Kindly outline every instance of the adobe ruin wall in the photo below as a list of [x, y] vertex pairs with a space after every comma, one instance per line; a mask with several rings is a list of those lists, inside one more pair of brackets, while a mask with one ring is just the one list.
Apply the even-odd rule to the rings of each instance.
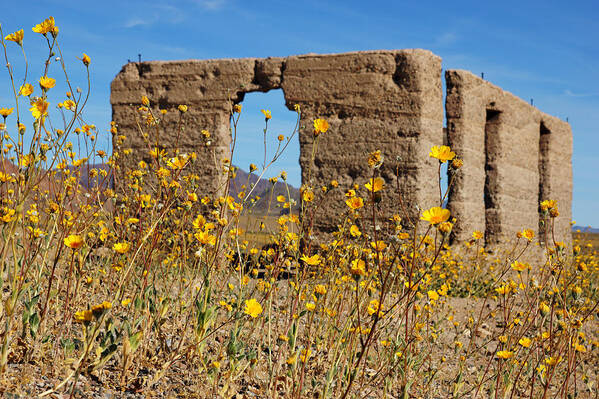
[[[538, 207], [539, 199], [558, 199], [561, 214], [557, 221], [558, 238], [569, 243], [572, 185], [572, 135], [568, 124], [543, 113], [507, 92], [465, 71], [446, 71], [447, 92], [446, 101], [447, 129], [442, 128], [444, 123], [441, 58], [426, 50], [396, 50], [359, 52], [339, 54], [290, 56], [285, 58], [170, 61], [127, 63], [112, 83], [111, 100], [114, 120], [127, 139], [122, 147], [131, 149], [130, 154], [117, 160], [120, 166], [130, 165], [148, 157], [148, 145], [139, 134], [135, 116], [142, 94], [153, 100], [151, 107], [175, 111], [179, 104], [188, 104], [185, 131], [178, 130], [178, 112], [167, 112], [161, 124], [167, 127], [154, 139], [163, 148], [196, 153], [202, 161], [198, 170], [202, 192], [212, 194], [220, 192], [225, 181], [219, 161], [228, 155], [231, 138], [229, 117], [232, 104], [241, 103], [246, 93], [282, 89], [289, 110], [299, 103], [302, 111], [299, 134], [302, 180], [317, 188], [337, 179], [342, 190], [334, 190], [328, 205], [316, 219], [318, 231], [328, 232], [336, 230], [340, 214], [346, 211], [342, 192], [354, 183], [362, 184], [372, 176], [365, 159], [370, 152], [380, 149], [385, 159], [381, 174], [390, 187], [398, 185], [413, 217], [418, 217], [417, 203], [422, 209], [438, 205], [437, 161], [428, 156], [431, 146], [448, 143], [465, 161], [450, 194], [448, 207], [458, 219], [454, 235], [457, 240], [467, 240], [474, 229], [486, 232], [489, 245], [526, 228], [540, 229]], [[325, 118], [330, 124], [330, 131], [320, 136], [315, 160], [311, 156], [314, 137], [312, 123], [315, 118]], [[398, 213], [397, 196], [385, 189], [386, 214]], [[210, 147], [200, 138], [203, 128], [211, 133]]]

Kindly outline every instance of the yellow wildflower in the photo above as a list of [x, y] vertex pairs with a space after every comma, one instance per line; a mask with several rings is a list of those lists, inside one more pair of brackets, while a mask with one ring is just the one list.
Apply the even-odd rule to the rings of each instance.
[[519, 341], [519, 344], [524, 347], [527, 348], [529, 348], [532, 342], [530, 338], [526, 337], [522, 337]]
[[382, 164], [383, 160], [380, 149], [375, 151], [369, 154], [368, 161], [368, 165], [373, 168], [378, 167]]
[[377, 192], [383, 189], [385, 183], [384, 179], [380, 177], [375, 177], [377, 178], [372, 178], [365, 184], [365, 188], [370, 192]]
[[511, 351], [503, 350], [502, 351], [498, 351], [497, 354], [496, 354], [499, 359], [509, 359], [513, 357], [514, 355], [515, 354]]
[[443, 146], [433, 146], [429, 154], [430, 157], [438, 159], [441, 163], [445, 163], [447, 161], [454, 159], [456, 154], [452, 151], [451, 152], [451, 147], [442, 145]]
[[33, 93], [34, 89], [33, 85], [32, 85], [28, 83], [23, 84], [25, 85], [20, 86], [19, 94], [23, 96], [29, 96]]
[[433, 290], [429, 290], [427, 293], [428, 296], [431, 301], [436, 301], [440, 298], [439, 294], [435, 291]]
[[23, 41], [24, 35], [24, 30], [22, 29], [6, 36], [5, 39], [5, 40], [14, 42], [21, 46]]
[[355, 276], [365, 276], [367, 275], [365, 262], [361, 259], [356, 259], [351, 262], [350, 273]]
[[245, 301], [245, 306], [244, 313], [248, 314], [249, 315], [253, 318], [255, 318], [259, 316], [263, 311], [263, 309], [261, 305], [256, 299], [252, 298], [250, 299]]
[[316, 254], [310, 257], [309, 257], [305, 255], [300, 258], [300, 260], [304, 261], [307, 264], [311, 266], [316, 266], [320, 264], [321, 262], [321, 260], [320, 255]]
[[0, 115], [4, 117], [5, 120], [9, 115], [11, 115], [13, 112], [14, 108], [0, 108]]
[[82, 311], [77, 311], [74, 316], [75, 321], [78, 322], [83, 323], [92, 321], [93, 315], [91, 310], [84, 310]]
[[345, 201], [347, 206], [353, 210], [356, 210], [363, 207], [364, 205], [363, 199], [359, 197], [352, 197]]
[[433, 207], [428, 210], [424, 211], [422, 217], [421, 215], [421, 220], [427, 221], [433, 225], [444, 222], [448, 220], [450, 216], [450, 211], [446, 209], [439, 207]]
[[45, 35], [48, 33], [53, 33], [55, 30], [55, 23], [54, 19], [51, 15], [50, 17], [42, 22], [43, 23], [38, 24], [32, 28], [32, 31], [38, 33]]
[[262, 109], [261, 111], [264, 115], [265, 116], [265, 120], [268, 120], [272, 118], [271, 112], [270, 110], [266, 110]]
[[64, 245], [72, 249], [77, 249], [81, 248], [84, 244], [84, 241], [82, 237], [78, 235], [70, 235], [64, 239]]
[[90, 65], [91, 61], [90, 57], [87, 54], [83, 53], [83, 55], [81, 59], [83, 63], [86, 67]]
[[521, 272], [530, 268], [530, 267], [527, 263], [523, 263], [518, 261], [514, 261], [511, 265], [511, 268], [519, 272]]
[[329, 129], [329, 125], [327, 121], [319, 118], [314, 120], [313, 124], [314, 128], [314, 133], [315, 135], [319, 135], [320, 133], [324, 133]]
[[43, 75], [39, 80], [39, 83], [42, 90], [46, 91], [54, 87], [56, 83], [56, 80], [47, 76]]
[[30, 109], [32, 115], [35, 119], [39, 119], [47, 115], [49, 103], [45, 101], [46, 100], [42, 98], [38, 98], [35, 102], [32, 103], [32, 107]]
[[350, 228], [350, 234], [354, 237], [360, 237], [362, 233], [360, 231], [358, 227], [359, 226], [353, 225]]
[[118, 253], [123, 254], [129, 251], [130, 247], [130, 243], [126, 242], [122, 242], [118, 243], [115, 243], [113, 246], [113, 250]]

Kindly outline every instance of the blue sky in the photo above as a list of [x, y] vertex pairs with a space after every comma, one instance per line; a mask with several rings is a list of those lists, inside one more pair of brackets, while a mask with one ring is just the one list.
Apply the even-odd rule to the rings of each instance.
[[[0, 20], [5, 35], [21, 28], [25, 28], [25, 47], [31, 62], [31, 76], [36, 79], [42, 70], [40, 63], [45, 54], [42, 36], [32, 33], [30, 28], [52, 14], [60, 30], [60, 42], [71, 78], [78, 86], [85, 86], [83, 69], [76, 57], [85, 51], [92, 59], [92, 93], [86, 114], [88, 119], [104, 130], [110, 122], [109, 83], [128, 59], [135, 60], [140, 52], [143, 60], [161, 60], [283, 56], [308, 53], [327, 53], [379, 49], [426, 48], [443, 57], [443, 67], [466, 69], [478, 74], [484, 72], [487, 80], [527, 100], [533, 98], [540, 110], [570, 121], [574, 134], [574, 218], [580, 224], [599, 226], [599, 174], [597, 170], [599, 141], [599, 21], [599, 1], [453, 1], [449, 2], [413, 1], [293, 1], [191, 0], [156, 1], [152, 0], [105, 1], [37, 0], [25, 2], [10, 2], [3, 5]], [[244, 119], [240, 136], [244, 145], [237, 163], [244, 168], [251, 161], [260, 161], [262, 157], [260, 108], [270, 108], [273, 114], [272, 135], [289, 132], [294, 122], [294, 115], [284, 107], [282, 93], [277, 91], [264, 94], [250, 94], [244, 102]], [[299, 183], [298, 142], [272, 172], [284, 169], [289, 172], [291, 183]], [[11, 105], [5, 70], [2, 66], [0, 84], [0, 106]], [[20, 58], [15, 46], [9, 47], [9, 55], [18, 75]], [[58, 64], [53, 64], [49, 70], [59, 74]]]

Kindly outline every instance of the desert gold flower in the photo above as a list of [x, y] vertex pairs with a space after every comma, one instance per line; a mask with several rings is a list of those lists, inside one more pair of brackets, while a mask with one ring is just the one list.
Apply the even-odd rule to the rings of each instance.
[[433, 225], [444, 222], [448, 220], [450, 216], [450, 211], [446, 209], [439, 207], [433, 207], [424, 211], [421, 217], [421, 221], [422, 220], [428, 221], [431, 225]]
[[48, 113], [48, 109], [49, 103], [42, 98], [38, 98], [35, 102], [32, 103], [32, 107], [30, 109], [32, 115], [35, 119], [39, 119], [47, 115]]
[[188, 109], [187, 105], [180, 105], [179, 104], [178, 109], [181, 113], [186, 113]]
[[255, 318], [259, 316], [263, 311], [263, 309], [261, 305], [256, 299], [252, 298], [250, 299], [245, 301], [245, 306], [244, 313], [249, 315], [253, 318]]
[[383, 160], [380, 149], [375, 151], [369, 154], [368, 161], [368, 165], [373, 168], [378, 167], [382, 164]]
[[451, 222], [447, 221], [439, 224], [438, 223], [438, 227], [439, 231], [445, 234], [446, 234], [452, 231], [453, 225]]
[[505, 295], [509, 294], [512, 290], [512, 288], [510, 284], [505, 284], [495, 288], [495, 290], [496, 292], [501, 295]]
[[429, 154], [430, 157], [438, 159], [441, 163], [444, 163], [450, 160], [454, 159], [454, 158], [456, 154], [452, 151], [451, 152], [451, 147], [442, 145], [440, 146], [433, 146]]
[[144, 107], [149, 107], [150, 103], [150, 101], [147, 96], [145, 96], [145, 95], [141, 97], [141, 101], [142, 105], [146, 106]]
[[545, 302], [541, 302], [539, 306], [539, 310], [540, 310], [542, 316], [543, 316], [547, 315], [550, 311], [551, 309]]
[[43, 91], [44, 90], [45, 91], [50, 89], [54, 87], [56, 83], [55, 79], [51, 78], [47, 76], [43, 76], [39, 79], [39, 83]]
[[2, 209], [2, 216], [0, 216], [0, 221], [5, 222], [3, 223], [8, 223], [16, 219], [15, 215], [16, 211], [14, 209], [10, 209], [5, 207], [3, 208]]
[[242, 109], [242, 105], [241, 104], [237, 104], [233, 106], [233, 112], [236, 113], [241, 113]]
[[126, 242], [118, 242], [120, 243], [115, 243], [113, 246], [113, 250], [118, 253], [123, 254], [129, 251], [130, 247], [130, 243]]
[[266, 120], [268, 120], [272, 118], [271, 112], [270, 110], [266, 110], [262, 109], [261, 111], [264, 115]]
[[314, 134], [317, 135], [321, 133], [325, 133], [329, 128], [329, 125], [327, 121], [319, 118], [314, 120], [313, 124], [314, 128]]
[[362, 234], [359, 229], [358, 226], [354, 225], [353, 224], [350, 228], [350, 234], [354, 237], [358, 237]]
[[376, 299], [374, 299], [369, 302], [369, 304], [367, 308], [367, 313], [370, 315], [375, 315], [375, 314], [379, 317], [383, 317], [383, 305]]
[[526, 263], [521, 262], [517, 261], [515, 261], [511, 264], [511, 268], [519, 272], [521, 272], [530, 268], [530, 266]]
[[66, 100], [62, 103], [64, 107], [64, 108], [70, 110], [75, 111], [76, 105], [76, 104], [74, 101], [70, 100]]
[[5, 120], [9, 115], [11, 115], [13, 112], [14, 108], [0, 108], [0, 115], [4, 117]]
[[359, 197], [351, 197], [345, 201], [346, 204], [350, 209], [355, 210], [362, 208], [364, 205], [363, 199]]
[[371, 192], [377, 192], [383, 189], [385, 183], [384, 179], [380, 177], [375, 177], [377, 178], [371, 178], [365, 185], [366, 189]]
[[216, 237], [212, 235], [207, 231], [201, 231], [203, 232], [199, 232], [194, 235], [196, 238], [201, 244], [213, 246], [216, 244]]
[[472, 234], [473, 239], [476, 240], [482, 239], [484, 236], [482, 232], [478, 231], [474, 231]]
[[93, 318], [93, 314], [91, 310], [84, 310], [80, 311], [77, 311], [74, 316], [75, 321], [78, 322], [83, 323], [90, 322]]
[[527, 348], [529, 348], [532, 342], [530, 338], [526, 337], [522, 337], [519, 341], [519, 344], [524, 347]]
[[179, 156], [175, 157], [167, 161], [167, 165], [172, 169], [183, 169], [187, 163], [187, 158], [183, 156]]
[[23, 96], [29, 96], [33, 93], [34, 89], [33, 85], [29, 84], [30, 83], [26, 83], [20, 87], [19, 94]]
[[523, 235], [528, 241], [532, 241], [535, 235], [534, 231], [531, 229], [527, 229], [523, 230]]
[[309, 358], [311, 354], [311, 350], [309, 349], [302, 349], [300, 352], [300, 358], [301, 362], [305, 363]]
[[429, 290], [427, 293], [428, 296], [431, 301], [436, 301], [440, 298], [439, 294], [435, 291], [433, 290]]
[[496, 354], [499, 359], [509, 359], [513, 357], [514, 355], [515, 354], [511, 351], [503, 350], [502, 351], [498, 351], [497, 354]]
[[350, 273], [355, 276], [364, 276], [367, 274], [366, 270], [366, 266], [365, 262], [361, 259], [356, 259], [351, 262]]
[[327, 291], [325, 285], [321, 284], [317, 284], [314, 288], [314, 292], [319, 295], [325, 295]]
[[280, 196], [277, 196], [277, 201], [281, 203], [287, 202], [286, 201], [286, 197], [282, 195], [278, 195]]
[[546, 211], [553, 208], [557, 206], [557, 202], [554, 200], [545, 200], [541, 202], [540, 207], [542, 211]]
[[81, 248], [84, 244], [84, 241], [82, 237], [78, 235], [70, 235], [64, 239], [64, 245], [72, 249], [77, 249]]
[[42, 22], [43, 23], [38, 24], [32, 28], [32, 31], [38, 33], [45, 35], [48, 33], [52, 33], [54, 32], [56, 27], [54, 18], [51, 15], [50, 17]]
[[5, 39], [5, 40], [10, 41], [12, 41], [18, 44], [18, 45], [22, 45], [23, 40], [24, 36], [24, 30], [22, 29], [6, 36]]
[[379, 240], [380, 241], [372, 242], [371, 241], [371, 246], [375, 251], [380, 252], [384, 251], [387, 247], [387, 245], [385, 241]]
[[463, 160], [458, 158], [454, 158], [452, 162], [452, 166], [454, 169], [458, 169], [462, 167], [463, 165]]
[[86, 67], [90, 65], [91, 61], [90, 57], [87, 54], [83, 53], [81, 60]]
[[307, 302], [305, 306], [308, 311], [314, 311], [316, 307], [316, 304], [312, 302]]
[[304, 261], [307, 264], [311, 266], [315, 266], [320, 264], [321, 262], [321, 260], [320, 255], [316, 254], [310, 257], [309, 257], [305, 255], [300, 258], [300, 260]]
[[307, 188], [302, 191], [302, 198], [304, 202], [310, 202], [314, 200], [314, 195], [313, 191], [309, 188]]
[[285, 138], [286, 137], [282, 134], [280, 134], [279, 136], [278, 134], [277, 140], [280, 142], [282, 142]]

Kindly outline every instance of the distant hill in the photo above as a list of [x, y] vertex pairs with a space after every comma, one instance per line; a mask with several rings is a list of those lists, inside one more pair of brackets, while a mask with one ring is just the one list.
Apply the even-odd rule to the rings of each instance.
[[[82, 172], [79, 179], [79, 183], [84, 187], [89, 190], [96, 187], [101, 184], [101, 192], [107, 188], [113, 188], [114, 184], [114, 180], [111, 174], [107, 179], [98, 174], [95, 178], [90, 179], [89, 174], [89, 170], [94, 169], [99, 170], [105, 170], [110, 173], [110, 168], [107, 164], [101, 163], [96, 164], [85, 164], [82, 168]], [[74, 167], [72, 165], [68, 167], [70, 170], [74, 170]]]
[[588, 226], [583, 226], [575, 225], [572, 227], [572, 231], [574, 232], [578, 232], [579, 231], [585, 233], [599, 233], [599, 228], [595, 228]]
[[[267, 211], [269, 199], [273, 196], [270, 205], [270, 214], [278, 214], [286, 212], [277, 201], [277, 196], [282, 195], [288, 197], [287, 188], [289, 191], [289, 197], [296, 202], [292, 209], [295, 210], [299, 209], [299, 200], [300, 196], [299, 189], [290, 185], [286, 185], [279, 176], [277, 183], [273, 186], [267, 178], [258, 179], [258, 176], [254, 173], [250, 174], [242, 169], [238, 169], [235, 179], [231, 183], [230, 191], [232, 196], [236, 197], [239, 192], [244, 191], [247, 193], [253, 187], [255, 187], [252, 193], [252, 197], [260, 196], [260, 200], [252, 208], [253, 212], [258, 212], [262, 213]], [[245, 189], [241, 188], [245, 185]]]
[[[236, 178], [231, 182], [230, 195], [236, 198], [238, 193], [242, 191], [248, 192], [255, 184], [255, 187], [252, 193], [252, 197], [260, 196], [260, 200], [252, 207], [252, 212], [265, 213], [268, 208], [268, 204], [273, 186], [267, 178], [258, 179], [258, 176], [254, 173], [250, 174], [242, 169], [237, 169]], [[105, 170], [109, 171], [108, 165], [104, 164], [90, 164], [84, 166], [80, 179], [80, 184], [89, 190], [95, 187], [101, 182], [103, 186], [102, 190], [113, 186], [113, 178], [105, 179], [98, 176], [90, 181], [88, 174], [89, 169]], [[277, 196], [282, 195], [287, 198], [288, 194], [285, 182], [279, 177], [277, 183], [275, 183], [270, 206], [270, 215], [278, 215], [285, 212], [281, 203], [277, 202]], [[299, 200], [300, 194], [298, 188], [288, 185], [290, 198], [294, 200], [296, 204], [291, 208], [295, 210], [299, 209]], [[247, 188], [242, 188], [245, 184]]]

